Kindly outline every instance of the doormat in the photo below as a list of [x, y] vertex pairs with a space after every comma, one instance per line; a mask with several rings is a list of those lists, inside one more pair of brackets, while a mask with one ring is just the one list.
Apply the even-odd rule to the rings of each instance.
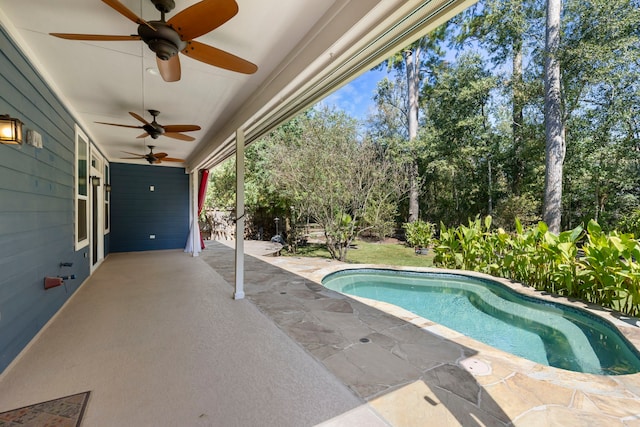
[[0, 427], [79, 427], [87, 404], [90, 392], [85, 392], [64, 397], [0, 413]]

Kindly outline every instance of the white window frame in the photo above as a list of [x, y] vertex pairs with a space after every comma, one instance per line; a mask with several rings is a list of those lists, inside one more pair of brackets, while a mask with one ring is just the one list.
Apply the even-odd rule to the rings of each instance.
[[[89, 154], [90, 152], [90, 142], [87, 136], [78, 125], [75, 125], [75, 145], [74, 168], [74, 232], [75, 250], [79, 250], [89, 245], [89, 213], [90, 213], [88, 196], [89, 194], [88, 187], [90, 184], [89, 180], [90, 160]], [[79, 221], [79, 200], [84, 200], [85, 206], [85, 218], [86, 234], [85, 238], [80, 240], [78, 231]], [[80, 170], [79, 163], [81, 154], [85, 156], [84, 157], [86, 164], [84, 176], [80, 176]], [[81, 182], [84, 182], [85, 194], [80, 194]], [[82, 153], [81, 143], [84, 143], [84, 152]]]

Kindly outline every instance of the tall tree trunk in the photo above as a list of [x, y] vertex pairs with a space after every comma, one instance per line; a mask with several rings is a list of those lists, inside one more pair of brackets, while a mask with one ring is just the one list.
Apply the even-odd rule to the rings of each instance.
[[[411, 148], [413, 140], [417, 137], [418, 127], [418, 104], [420, 84], [419, 75], [417, 69], [418, 65], [417, 60], [419, 57], [418, 47], [414, 50], [408, 49], [404, 51], [404, 57], [407, 75], [408, 101], [408, 131], [409, 145]], [[408, 222], [413, 222], [419, 219], [419, 174], [417, 160], [413, 148], [410, 149], [411, 157], [409, 167], [409, 178], [410, 182], [409, 197], [409, 215]]]
[[547, 0], [546, 32], [545, 87], [544, 102], [546, 146], [545, 152], [546, 156], [546, 163], [543, 218], [552, 233], [560, 233], [561, 221], [563, 165], [566, 150], [565, 139], [565, 130], [562, 112], [561, 97], [560, 64], [557, 57], [560, 40], [561, 0]]

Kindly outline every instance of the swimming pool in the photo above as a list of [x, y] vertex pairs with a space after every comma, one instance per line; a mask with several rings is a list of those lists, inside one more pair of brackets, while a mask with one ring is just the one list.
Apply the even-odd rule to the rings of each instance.
[[640, 372], [640, 354], [612, 324], [584, 310], [523, 295], [495, 281], [451, 273], [414, 272], [379, 269], [355, 269], [339, 271], [326, 276], [321, 282], [325, 287], [342, 293], [391, 303], [491, 346], [542, 364], [573, 371], [604, 375], [620, 375]]

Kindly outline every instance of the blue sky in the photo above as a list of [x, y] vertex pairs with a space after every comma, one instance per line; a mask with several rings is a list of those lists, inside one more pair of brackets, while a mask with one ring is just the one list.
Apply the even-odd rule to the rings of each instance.
[[[393, 80], [393, 71], [388, 75], [386, 67], [382, 67], [382, 70], [374, 70], [366, 72], [326, 98], [317, 104], [320, 105], [325, 105], [337, 108], [344, 111], [349, 115], [363, 122], [367, 117], [370, 110], [374, 108], [373, 97], [375, 93], [377, 82], [386, 76]], [[475, 41], [471, 46], [464, 49], [447, 49], [444, 59], [452, 63], [456, 62], [459, 54], [466, 50], [478, 51], [485, 56], [486, 52], [479, 47]]]
[[386, 70], [373, 70], [363, 74], [323, 100], [318, 104], [323, 105], [332, 106], [344, 111], [349, 115], [359, 120], [365, 120], [370, 109], [374, 108], [373, 97], [375, 93], [377, 82], [387, 75]]

